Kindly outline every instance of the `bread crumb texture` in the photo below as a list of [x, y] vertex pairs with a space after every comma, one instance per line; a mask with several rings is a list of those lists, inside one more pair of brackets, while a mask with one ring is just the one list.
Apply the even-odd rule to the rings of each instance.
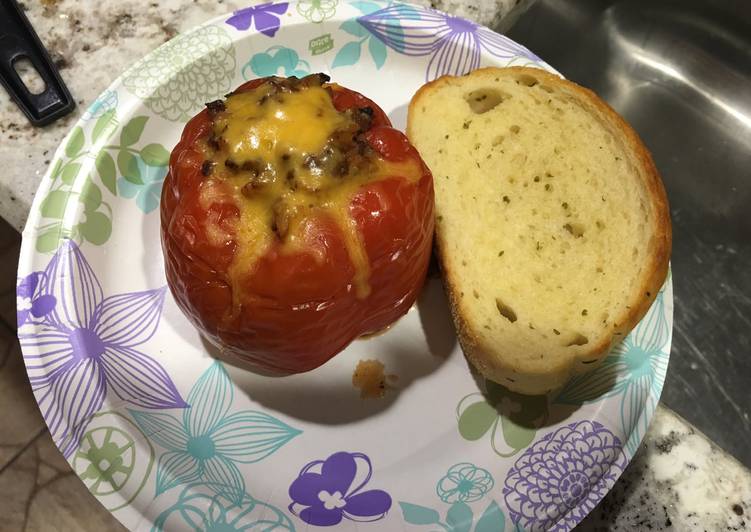
[[483, 69], [461, 78], [443, 78], [419, 91], [410, 107], [408, 133], [435, 176], [437, 238], [441, 261], [462, 344], [471, 360], [485, 375], [520, 392], [539, 393], [564, 383], [571, 373], [583, 371], [603, 357], [612, 342], [628, 332], [653, 301], [654, 278], [665, 277], [669, 244], [669, 225], [665, 195], [648, 154], [630, 128], [590, 92], [535, 68]]

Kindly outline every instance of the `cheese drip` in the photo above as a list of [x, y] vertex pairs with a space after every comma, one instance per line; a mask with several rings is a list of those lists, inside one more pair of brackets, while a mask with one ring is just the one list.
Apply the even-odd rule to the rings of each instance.
[[203, 147], [206, 162], [204, 166], [206, 177], [202, 190], [213, 191], [218, 183], [239, 209], [240, 216], [235, 226], [236, 253], [229, 271], [231, 283], [237, 288], [240, 275], [246, 274], [274, 242], [281, 241], [281, 253], [312, 251], [303, 245], [304, 221], [312, 215], [325, 214], [340, 228], [346, 250], [354, 269], [353, 286], [358, 299], [369, 296], [369, 260], [356, 222], [348, 212], [352, 198], [363, 185], [395, 175], [414, 181], [422, 177], [421, 169], [415, 161], [396, 163], [385, 161], [358, 136], [369, 127], [371, 112], [355, 109], [342, 112], [334, 108], [329, 87], [318, 84], [309, 86], [305, 78], [285, 85], [286, 79], [267, 82], [249, 91], [228, 96], [225, 101], [208, 104], [213, 119], [213, 131]]

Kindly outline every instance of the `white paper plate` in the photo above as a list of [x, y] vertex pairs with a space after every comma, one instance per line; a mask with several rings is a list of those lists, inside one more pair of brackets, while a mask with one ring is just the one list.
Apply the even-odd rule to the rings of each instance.
[[[53, 438], [92, 493], [127, 527], [142, 530], [242, 530], [297, 529], [478, 531], [570, 529], [592, 509], [617, 479], [641, 440], [658, 401], [668, 362], [672, 322], [672, 293], [669, 281], [642, 322], [593, 373], [574, 379], [555, 396], [527, 398], [474, 378], [457, 344], [440, 283], [429, 281], [417, 305], [386, 334], [354, 343], [326, 365], [308, 374], [279, 379], [264, 378], [217, 363], [166, 291], [159, 239], [158, 201], [169, 152], [187, 120], [207, 102], [222, 96], [247, 79], [271, 74], [298, 75], [320, 71], [379, 102], [399, 128], [404, 128], [407, 102], [419, 85], [444, 73], [461, 73], [482, 65], [536, 64], [548, 68], [528, 50], [478, 25], [434, 11], [391, 2], [310, 0], [263, 4], [212, 21], [166, 43], [125, 72], [88, 110], [61, 145], [37, 194], [24, 236], [19, 272], [19, 335], [32, 387]], [[382, 400], [362, 400], [350, 382], [353, 370], [360, 359], [378, 359], [398, 378]]]

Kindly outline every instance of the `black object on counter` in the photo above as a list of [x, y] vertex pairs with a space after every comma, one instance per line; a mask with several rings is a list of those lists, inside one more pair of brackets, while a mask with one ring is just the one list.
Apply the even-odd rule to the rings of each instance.
[[[75, 108], [75, 103], [33, 28], [15, 0], [0, 0], [0, 80], [12, 98], [34, 126], [42, 126], [48, 124], [70, 112]], [[15, 69], [15, 63], [25, 58], [32, 64], [45, 84], [44, 91], [34, 95], [24, 83]]]

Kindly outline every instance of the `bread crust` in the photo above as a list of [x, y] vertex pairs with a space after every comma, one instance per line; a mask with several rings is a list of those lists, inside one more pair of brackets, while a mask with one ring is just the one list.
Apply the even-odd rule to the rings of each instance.
[[[633, 292], [631, 299], [624, 303], [624, 312], [613, 318], [615, 324], [609, 336], [566, 359], [560, 359], [558, 364], [550, 365], [542, 372], [531, 368], [513, 367], [495, 354], [496, 346], [483, 344], [482, 338], [462, 313], [459, 302], [460, 297], [456, 273], [451, 269], [446, 253], [447, 246], [439, 224], [437, 224], [435, 244], [450, 307], [460, 344], [467, 358], [485, 377], [499, 383], [516, 392], [527, 394], [542, 394], [564, 385], [572, 375], [589, 371], [599, 364], [613, 345], [628, 334], [644, 316], [654, 301], [667, 276], [672, 243], [672, 233], [667, 196], [661, 179], [650, 153], [632, 127], [614, 110], [592, 91], [541, 69], [529, 67], [487, 67], [473, 71], [465, 76], [507, 76], [511, 74], [530, 74], [550, 85], [554, 85], [575, 95], [580, 102], [589, 106], [622, 137], [640, 165], [640, 171], [653, 214], [654, 236], [648, 247], [648, 262], [645, 266], [640, 289]], [[407, 134], [412, 141], [413, 117], [423, 98], [444, 85], [451, 85], [465, 78], [447, 75], [425, 84], [415, 93], [408, 107]]]

